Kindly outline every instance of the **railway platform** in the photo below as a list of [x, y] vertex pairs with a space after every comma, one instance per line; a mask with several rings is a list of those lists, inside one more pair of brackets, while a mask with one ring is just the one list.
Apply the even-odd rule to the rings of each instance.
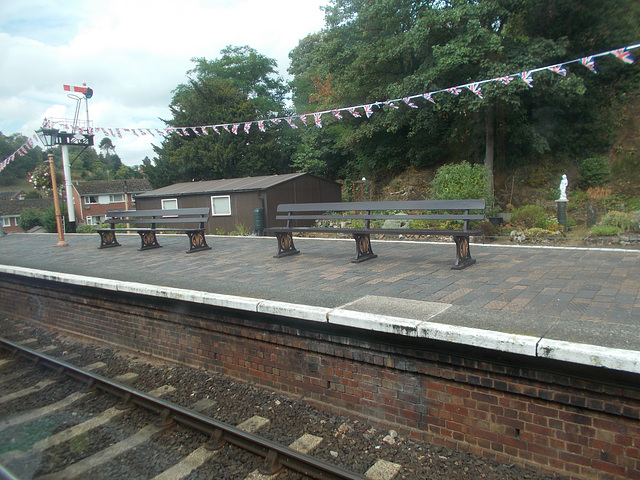
[[56, 247], [56, 234], [11, 234], [0, 238], [0, 273], [21, 273], [64, 281], [104, 283], [113, 289], [129, 289], [149, 294], [201, 297], [206, 302], [222, 302], [229, 307], [249, 308], [306, 319], [331, 321], [344, 325], [464, 343], [485, 348], [535, 355], [640, 373], [640, 249], [625, 248], [558, 247], [472, 244], [471, 251], [478, 264], [460, 271], [450, 269], [452, 243], [402, 240], [371, 240], [377, 259], [361, 263], [350, 263], [354, 248], [352, 239], [325, 239], [295, 238], [300, 255], [276, 259], [276, 240], [271, 237], [210, 236], [207, 240], [212, 250], [186, 255], [183, 235], [158, 235], [163, 248], [140, 252], [138, 235], [122, 235], [120, 248], [99, 250], [97, 234], [67, 234], [68, 247]]

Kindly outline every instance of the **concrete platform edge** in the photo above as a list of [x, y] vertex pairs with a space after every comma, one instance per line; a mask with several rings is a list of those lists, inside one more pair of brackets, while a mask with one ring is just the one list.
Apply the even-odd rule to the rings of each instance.
[[425, 321], [349, 310], [347, 305], [336, 308], [328, 308], [198, 291], [55, 272], [0, 264], [0, 273], [68, 284], [198, 303], [243, 311], [270, 314], [316, 322], [326, 322], [349, 327], [418, 338], [422, 338], [477, 347], [498, 351], [616, 370], [640, 374], [640, 352], [535, 337]]

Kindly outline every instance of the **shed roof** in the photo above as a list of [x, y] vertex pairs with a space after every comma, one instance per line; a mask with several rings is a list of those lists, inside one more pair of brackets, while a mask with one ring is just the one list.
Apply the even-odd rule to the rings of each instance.
[[127, 193], [137, 193], [149, 191], [153, 188], [147, 179], [129, 179], [125, 180], [94, 181], [80, 182], [73, 185], [80, 195], [95, 195], [104, 194], [123, 193], [125, 189], [125, 181]]
[[[264, 190], [285, 182], [308, 175], [307, 173], [293, 173], [287, 174], [249, 177], [192, 182], [179, 183], [167, 186], [137, 195], [137, 198], [162, 197], [180, 195], [192, 195], [216, 193], [224, 193], [248, 191]], [[321, 179], [325, 181], [330, 182], [329, 180]]]

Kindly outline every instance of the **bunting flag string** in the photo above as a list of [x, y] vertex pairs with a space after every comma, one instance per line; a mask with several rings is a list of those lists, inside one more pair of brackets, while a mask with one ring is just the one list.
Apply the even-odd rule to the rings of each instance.
[[[307, 116], [313, 116], [313, 123], [318, 128], [322, 128], [322, 115], [330, 114], [337, 120], [343, 120], [342, 112], [349, 112], [353, 118], [363, 118], [357, 109], [363, 109], [367, 119], [374, 114], [374, 107], [381, 109], [385, 106], [391, 109], [399, 109], [398, 103], [403, 103], [408, 107], [414, 109], [420, 108], [419, 104], [414, 101], [419, 98], [436, 105], [435, 95], [446, 92], [458, 96], [465, 88], [483, 100], [481, 85], [492, 82], [508, 85], [516, 78], [520, 78], [528, 87], [533, 88], [534, 74], [544, 71], [550, 71], [562, 76], [567, 77], [567, 66], [578, 62], [595, 74], [598, 73], [595, 62], [597, 58], [610, 55], [614, 56], [626, 64], [633, 64], [635, 60], [630, 51], [640, 48], [640, 43], [552, 65], [494, 78], [405, 97], [359, 105], [303, 114], [296, 117], [307, 127]], [[148, 135], [161, 138], [174, 133], [186, 137], [191, 136], [190, 132], [197, 136], [202, 134], [208, 135], [207, 129], [213, 130], [216, 134], [221, 135], [221, 130], [237, 135], [242, 124], [244, 133], [249, 134], [253, 123], [257, 123], [259, 132], [265, 132], [269, 122], [277, 126], [284, 120], [293, 129], [297, 129], [298, 125], [294, 121], [292, 116], [233, 123], [186, 127], [145, 128], [97, 127], [90, 129], [79, 127], [75, 129], [66, 123], [45, 119], [43, 126], [50, 127], [57, 125], [74, 133], [89, 134], [101, 133], [108, 137], [123, 138], [122, 134], [132, 134], [139, 137]], [[28, 141], [0, 163], [0, 172], [17, 156], [23, 156], [29, 148], [33, 148], [38, 139], [34, 136], [35, 141]]]

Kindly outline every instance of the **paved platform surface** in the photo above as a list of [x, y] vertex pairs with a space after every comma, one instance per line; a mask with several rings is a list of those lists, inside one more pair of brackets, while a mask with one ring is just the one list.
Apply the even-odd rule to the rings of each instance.
[[70, 234], [66, 236], [69, 247], [56, 248], [57, 236], [53, 234], [11, 234], [0, 238], [0, 264], [101, 278], [291, 303], [301, 306], [337, 308], [348, 305], [351, 310], [416, 320], [426, 319], [444, 324], [640, 352], [640, 250], [634, 249], [528, 247], [472, 244], [471, 253], [478, 263], [462, 271], [450, 270], [456, 253], [454, 243], [407, 241], [371, 241], [378, 258], [358, 264], [349, 263], [355, 254], [355, 242], [351, 239], [295, 239], [296, 246], [302, 254], [275, 260], [276, 240], [271, 237], [236, 237], [206, 236], [212, 250], [187, 254], [188, 240], [185, 235], [159, 235], [163, 248], [142, 252], [138, 250], [140, 242], [138, 235], [119, 235], [121, 247], [100, 250], [98, 234]]

